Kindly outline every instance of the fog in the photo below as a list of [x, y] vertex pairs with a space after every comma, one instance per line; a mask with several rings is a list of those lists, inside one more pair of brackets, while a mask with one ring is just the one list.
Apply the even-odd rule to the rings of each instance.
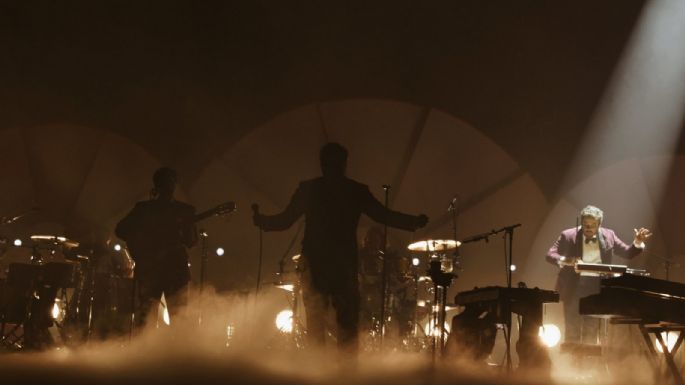
[[[612, 375], [608, 374], [599, 360], [585, 361], [579, 366], [572, 363], [570, 358], [552, 350], [552, 376], [539, 372], [520, 372], [508, 373], [495, 366], [463, 361], [456, 358], [434, 362], [429, 351], [412, 353], [396, 351], [389, 346], [381, 353], [362, 350], [356, 360], [338, 354], [334, 342], [321, 349], [295, 349], [291, 335], [278, 332], [274, 324], [274, 311], [281, 310], [282, 293], [264, 289], [257, 299], [252, 295], [220, 295], [206, 289], [201, 299], [195, 294], [189, 306], [171, 321], [171, 327], [150, 322], [146, 329], [134, 331], [132, 338], [128, 335], [102, 342], [91, 341], [85, 344], [70, 347], [58, 346], [43, 352], [4, 353], [0, 358], [0, 368], [5, 383], [88, 384], [174, 384], [178, 383], [305, 384], [506, 384], [579, 384], [586, 383], [609, 384], [652, 384], [651, 370], [643, 358], [628, 356], [612, 363]], [[500, 351], [497, 346], [490, 361], [499, 362]], [[228, 325], [232, 326], [232, 336], [227, 333]]]

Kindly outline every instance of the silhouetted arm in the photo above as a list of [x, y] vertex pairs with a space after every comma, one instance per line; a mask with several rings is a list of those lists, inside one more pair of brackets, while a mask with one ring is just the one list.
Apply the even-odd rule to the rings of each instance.
[[364, 213], [377, 222], [393, 227], [409, 231], [413, 231], [426, 225], [427, 219], [424, 215], [415, 216], [406, 214], [388, 209], [373, 196], [367, 187], [365, 187], [363, 193], [362, 200]]
[[261, 215], [257, 214], [253, 218], [255, 225], [266, 231], [279, 231], [288, 229], [298, 218], [304, 214], [306, 203], [306, 199], [303, 187], [301, 183], [300, 185], [291, 198], [290, 202], [283, 212], [273, 215]]

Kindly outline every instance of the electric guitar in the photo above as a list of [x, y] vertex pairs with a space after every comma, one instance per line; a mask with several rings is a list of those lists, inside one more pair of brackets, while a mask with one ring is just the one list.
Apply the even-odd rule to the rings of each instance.
[[210, 209], [195, 215], [192, 221], [193, 223], [198, 222], [210, 217], [215, 216], [223, 216], [231, 213], [237, 210], [237, 206], [235, 202], [229, 201], [218, 205]]
[[[127, 242], [128, 248], [137, 265], [137, 270], [153, 270], [158, 268], [172, 255], [185, 258], [185, 252], [178, 253], [178, 247], [182, 244], [176, 239], [172, 239], [169, 244], [148, 241], [146, 234], [150, 234], [141, 229], [140, 233], [141, 237]], [[236, 202], [228, 201], [184, 220], [179, 220], [178, 225], [179, 229], [195, 223], [213, 216], [224, 216], [237, 210]]]

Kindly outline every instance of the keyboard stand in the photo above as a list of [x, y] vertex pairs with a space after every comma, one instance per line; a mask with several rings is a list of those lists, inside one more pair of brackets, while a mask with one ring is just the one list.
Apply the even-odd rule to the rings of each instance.
[[[678, 367], [675, 362], [674, 358], [685, 339], [685, 325], [679, 324], [664, 323], [646, 324], [642, 319], [626, 318], [615, 318], [610, 320], [612, 324], [637, 325], [642, 335], [648, 351], [648, 358], [654, 370], [658, 384], [663, 380], [667, 380], [669, 372], [675, 384], [680, 385], [685, 385], [685, 383]], [[667, 343], [662, 336], [662, 332], [679, 332], [678, 337], [672, 349], [669, 351]], [[660, 354], [663, 354], [664, 359], [669, 370], [665, 371], [660, 367], [659, 362]], [[651, 335], [654, 335], [657, 342], [661, 347], [663, 353], [658, 352], [654, 345]]]

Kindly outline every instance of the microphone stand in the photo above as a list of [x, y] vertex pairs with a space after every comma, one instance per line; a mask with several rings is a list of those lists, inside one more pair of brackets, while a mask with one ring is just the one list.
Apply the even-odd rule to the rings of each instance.
[[202, 296], [204, 284], [206, 271], [208, 260], [207, 247], [207, 243], [208, 233], [204, 229], [200, 229], [199, 233], [201, 238], [201, 257], [200, 286], [199, 291]]
[[202, 306], [203, 292], [206, 270], [208, 262], [207, 243], [208, 233], [202, 228], [199, 233], [201, 238], [201, 263], [199, 297], [199, 313], [198, 324], [201, 325], [202, 323]]
[[[459, 197], [457, 194], [452, 200], [448, 209], [452, 214], [452, 222], [453, 238], [456, 242], [457, 238], [457, 218], [460, 204], [459, 203]], [[461, 266], [459, 261], [460, 257], [460, 244], [457, 244], [454, 250], [454, 259], [453, 263], [460, 269]]]
[[[513, 237], [514, 229], [522, 225], [519, 223], [494, 230], [469, 237], [460, 242], [461, 244], [483, 240], [488, 241], [490, 236], [505, 232], [504, 239], [508, 244], [508, 247], [505, 247], [505, 262], [507, 270], [507, 288], [512, 289], [513, 243]], [[510, 348], [511, 346], [511, 314], [510, 303], [507, 303], [505, 313], [509, 315], [505, 325], [506, 361], [506, 367], [510, 372], [512, 369], [512, 364]]]
[[[385, 331], [386, 316], [387, 284], [387, 244], [388, 226], [384, 222], [383, 243], [380, 252], [382, 255], [382, 270], [381, 293], [380, 325], [380, 344], [382, 349], [384, 341]], [[385, 198], [384, 203], [385, 209], [387, 210], [389, 206], [389, 195], [390, 185], [383, 185]]]
[[[262, 269], [263, 249], [263, 231], [260, 225], [259, 230], [259, 252], [258, 263], [257, 282], [256, 287], [255, 300], [260, 289], [261, 273]], [[256, 203], [251, 206], [254, 215], [259, 215], [259, 207]]]
[[[500, 232], [504, 232], [505, 250], [505, 260], [507, 271], [507, 287], [510, 291], [512, 287], [513, 259], [513, 236], [515, 228], [521, 226], [521, 224], [514, 224], [516, 225], [506, 226], [497, 230], [493, 230], [494, 235]], [[511, 355], [511, 338], [512, 330], [511, 307], [511, 303], [507, 301], [505, 310], [507, 315], [505, 327], [507, 331], [506, 336], [506, 367], [508, 371], [512, 371], [513, 367]]]

